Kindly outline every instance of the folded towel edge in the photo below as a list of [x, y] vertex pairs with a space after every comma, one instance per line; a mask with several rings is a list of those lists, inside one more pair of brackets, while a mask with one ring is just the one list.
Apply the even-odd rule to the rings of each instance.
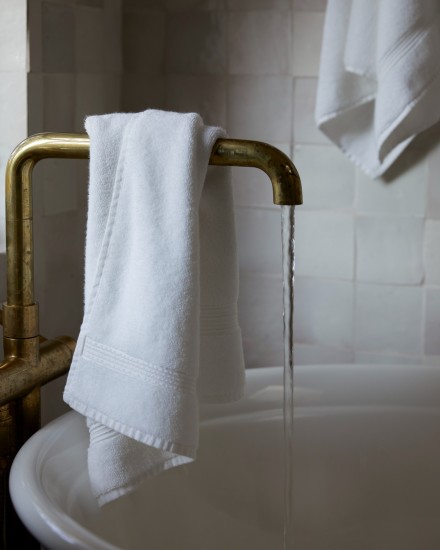
[[148, 479], [152, 478], [162, 472], [169, 470], [173, 468], [193, 462], [193, 458], [181, 456], [176, 456], [167, 460], [148, 472], [149, 473], [144, 473], [134, 479], [131, 483], [118, 488], [111, 489], [106, 492], [95, 495], [99, 506], [101, 507], [111, 502], [120, 497], [125, 496], [133, 492], [143, 484]]
[[123, 435], [150, 446], [159, 449], [184, 456], [192, 460], [196, 457], [197, 446], [189, 446], [163, 439], [143, 431], [130, 427], [123, 423], [112, 418], [98, 410], [82, 402], [67, 391], [64, 394], [64, 401], [75, 410], [84, 416], [84, 422], [88, 418], [106, 426], [111, 429]]

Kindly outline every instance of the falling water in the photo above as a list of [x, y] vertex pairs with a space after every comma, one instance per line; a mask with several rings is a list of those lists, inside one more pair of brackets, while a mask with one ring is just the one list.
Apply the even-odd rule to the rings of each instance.
[[294, 410], [293, 393], [294, 389], [293, 324], [294, 300], [293, 296], [295, 263], [294, 248], [294, 206], [282, 206], [282, 241], [283, 275], [284, 341], [284, 431], [285, 453], [284, 524], [284, 550], [293, 550], [294, 546], [293, 519], [293, 436], [294, 420], [293, 416]]

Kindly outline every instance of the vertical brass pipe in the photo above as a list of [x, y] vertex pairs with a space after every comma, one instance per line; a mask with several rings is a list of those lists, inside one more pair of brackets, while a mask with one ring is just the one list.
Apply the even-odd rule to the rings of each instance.
[[32, 171], [36, 163], [43, 158], [88, 158], [89, 153], [88, 136], [81, 134], [48, 134], [36, 134], [22, 142], [12, 153], [6, 168], [6, 217], [7, 227], [6, 240], [8, 264], [7, 281], [7, 305], [12, 306], [30, 306], [34, 304], [33, 250], [32, 219]]
[[[27, 139], [17, 146], [10, 157], [6, 169], [5, 193], [6, 205], [7, 288], [7, 300], [3, 308], [3, 326], [5, 359], [17, 357], [25, 360], [33, 368], [37, 368], [39, 361], [39, 347], [38, 306], [35, 302], [34, 293], [32, 172], [35, 165], [39, 160], [50, 157], [87, 158], [89, 153], [88, 141], [83, 135], [71, 134], [38, 134]], [[39, 386], [19, 401], [20, 415], [23, 421], [20, 425], [22, 433], [16, 436], [23, 442], [40, 426], [40, 409]]]
[[[32, 197], [32, 172], [36, 162], [45, 157], [60, 156], [75, 157], [76, 148], [71, 145], [72, 137], [47, 135], [44, 139], [40, 136], [34, 136], [21, 143], [11, 155], [6, 168], [5, 194], [6, 204], [7, 293], [7, 300], [3, 307], [4, 361], [3, 368], [8, 368], [8, 362], [17, 358], [25, 360], [28, 369], [37, 369], [39, 364], [39, 345], [38, 308], [34, 296], [33, 226]], [[0, 483], [3, 496], [1, 514], [2, 535], [0, 543], [1, 550], [20, 547], [39, 550], [40, 544], [22, 528], [10, 502], [7, 488], [9, 471], [13, 458], [20, 447], [40, 426], [40, 385], [23, 397], [0, 408]], [[89, 150], [79, 147], [80, 158], [87, 158]], [[83, 140], [75, 140], [81, 144]]]

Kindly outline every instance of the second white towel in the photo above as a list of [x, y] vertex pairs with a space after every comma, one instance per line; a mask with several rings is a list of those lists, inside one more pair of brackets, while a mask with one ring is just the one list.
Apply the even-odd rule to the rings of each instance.
[[321, 59], [316, 110], [316, 121], [321, 130], [345, 152], [347, 156], [373, 178], [384, 173], [409, 144], [415, 136], [435, 123], [440, 119], [440, 67], [438, 60], [440, 49], [440, 6], [438, 0], [328, 0]]
[[85, 314], [64, 396], [66, 402], [86, 416], [90, 430], [89, 471], [92, 488], [101, 505], [135, 489], [148, 476], [195, 459], [198, 442], [198, 400], [222, 402], [239, 398], [243, 392], [244, 366], [240, 331], [237, 319], [238, 278], [233, 206], [228, 167], [207, 167], [213, 144], [224, 132], [218, 128], [206, 127], [197, 114], [181, 114], [150, 110], [136, 114], [117, 114], [89, 117], [85, 125], [91, 141], [85, 284]]

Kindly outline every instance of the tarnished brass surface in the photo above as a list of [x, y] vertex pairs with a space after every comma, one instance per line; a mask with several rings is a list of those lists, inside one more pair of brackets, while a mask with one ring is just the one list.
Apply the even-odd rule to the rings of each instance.
[[3, 304], [3, 310], [4, 330], [3, 332], [5, 337], [16, 338], [30, 338], [38, 336], [38, 304], [34, 303], [35, 304], [23, 305], [13, 305]]
[[269, 177], [272, 183], [273, 191], [273, 202], [277, 205], [297, 205], [302, 204], [302, 189], [299, 175], [292, 161], [282, 152], [268, 144], [256, 141], [228, 139], [218, 139], [214, 146], [209, 164], [250, 167], [255, 167], [264, 171]]
[[[7, 359], [18, 358], [25, 359], [30, 366], [34, 367], [38, 365], [39, 343], [39, 336], [29, 338], [11, 338], [7, 337], [3, 339], [4, 353]], [[3, 368], [0, 364], [0, 373], [3, 373]]]
[[89, 152], [89, 140], [86, 134], [62, 134], [46, 133], [32, 136], [20, 143], [12, 153], [7, 164], [5, 185], [6, 205], [6, 222], [7, 226], [6, 243], [8, 260], [7, 273], [8, 305], [28, 305], [34, 303], [33, 266], [32, 206], [32, 171], [36, 163], [43, 158], [88, 158]]
[[[34, 303], [33, 273], [32, 199], [32, 191], [31, 176], [34, 165], [43, 158], [89, 158], [89, 139], [87, 134], [68, 134], [45, 133], [32, 136], [18, 145], [11, 155], [6, 168], [6, 204], [8, 271], [8, 305], [30, 305]], [[302, 193], [299, 175], [290, 159], [279, 150], [267, 144], [255, 141], [219, 139], [214, 146], [210, 161], [213, 165], [252, 166], [264, 170], [270, 177], [273, 188], [274, 204], [302, 204]], [[7, 329], [7, 333], [14, 332]]]
[[[7, 270], [7, 299], [2, 317], [4, 332], [5, 362], [0, 368], [2, 395], [1, 402], [6, 402], [8, 393], [12, 399], [30, 390], [33, 385], [40, 385], [56, 376], [57, 369], [53, 365], [60, 359], [61, 363], [60, 372], [65, 372], [64, 350], [60, 346], [45, 343], [39, 360], [38, 307], [34, 299], [32, 214], [32, 171], [36, 163], [43, 158], [89, 158], [89, 139], [87, 134], [70, 134], [46, 133], [32, 136], [18, 145], [11, 155], [6, 170]], [[214, 165], [249, 166], [260, 168], [268, 174], [272, 183], [275, 204], [302, 204], [301, 184], [297, 171], [288, 157], [270, 145], [254, 141], [219, 139], [215, 144], [209, 162]], [[25, 360], [25, 367], [20, 363], [19, 359]], [[31, 398], [33, 404], [37, 398]], [[44, 349], [51, 350], [44, 354]]]
[[[25, 529], [12, 526], [13, 511], [8, 499], [6, 480], [10, 465], [18, 449], [30, 435], [38, 429], [40, 424], [40, 387], [68, 371], [76, 342], [70, 337], [62, 336], [50, 341], [38, 335], [38, 306], [34, 298], [32, 203], [32, 171], [38, 161], [45, 158], [89, 158], [89, 139], [87, 134], [66, 134], [46, 133], [32, 136], [18, 145], [11, 155], [6, 168], [6, 236], [7, 258], [7, 301], [0, 315], [0, 321], [3, 325], [5, 359], [0, 365], [0, 478], [2, 497], [0, 508], [0, 520], [4, 531], [0, 541], [0, 550], [6, 549], [1, 540], [8, 540], [8, 533], [13, 533], [13, 544], [25, 540], [26, 548], [39, 548], [38, 543], [27, 535]], [[220, 139], [215, 144], [209, 162], [214, 165], [250, 166], [262, 169], [268, 174], [272, 182], [274, 203], [279, 205], [302, 204], [301, 184], [297, 171], [288, 157], [274, 147], [260, 142], [240, 140]]]
[[40, 346], [40, 360], [37, 368], [33, 367], [29, 362], [22, 358], [18, 357], [12, 357], [4, 361], [0, 366], [0, 406], [10, 401], [23, 397], [28, 393], [36, 386], [43, 385], [68, 372], [73, 354], [74, 346], [74, 340], [64, 341], [56, 339], [54, 340], [47, 340]]

